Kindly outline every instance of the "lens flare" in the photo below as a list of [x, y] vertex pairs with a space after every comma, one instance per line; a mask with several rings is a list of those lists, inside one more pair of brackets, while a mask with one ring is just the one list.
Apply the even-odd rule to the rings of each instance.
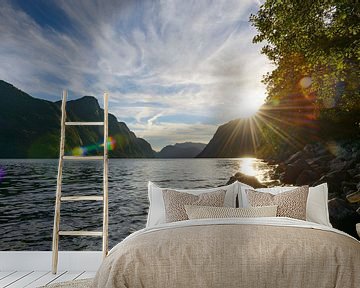
[[77, 147], [72, 150], [72, 155], [75, 156], [81, 156], [85, 155], [84, 153], [84, 149], [81, 147]]
[[[111, 135], [109, 138], [108, 136], [107, 143], [107, 147], [108, 151], [113, 151], [115, 149], [116, 145], [116, 141]], [[103, 147], [104, 147], [104, 144], [101, 144], [98, 146]]]
[[116, 143], [115, 139], [111, 136], [109, 138], [108, 136], [108, 140], [107, 142], [108, 146], [108, 150], [111, 151], [113, 151], [116, 147]]
[[325, 108], [334, 108], [336, 106], [336, 102], [334, 98], [331, 97], [327, 97], [329, 98], [323, 99], [323, 104]]
[[[101, 152], [104, 146], [103, 142], [98, 144], [90, 145], [86, 146], [76, 147], [72, 149], [70, 154], [74, 156], [84, 156], [89, 154], [93, 154], [97, 152]], [[116, 142], [114, 138], [110, 136], [107, 140], [107, 147], [109, 151], [113, 151], [116, 147]]]
[[335, 156], [337, 156], [341, 154], [342, 150], [340, 146], [334, 141], [330, 141], [328, 142], [327, 142], [326, 146], [329, 152], [333, 154]]
[[304, 89], [305, 89], [310, 87], [312, 83], [312, 78], [307, 76], [305, 77], [303, 77], [299, 82], [300, 86]]
[[5, 177], [6, 173], [4, 168], [0, 166], [0, 184]]

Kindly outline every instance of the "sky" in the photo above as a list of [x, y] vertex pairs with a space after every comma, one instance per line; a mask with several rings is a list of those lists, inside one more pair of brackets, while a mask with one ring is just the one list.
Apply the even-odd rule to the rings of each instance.
[[70, 100], [86, 95], [97, 96], [101, 105], [103, 91], [109, 91], [109, 109], [120, 121], [124, 121], [137, 136], [145, 138], [156, 151], [167, 145], [187, 141], [208, 143], [218, 126], [236, 118], [249, 117], [264, 102], [266, 91], [261, 79], [272, 67], [264, 55], [260, 54], [261, 45], [251, 43], [256, 30], [248, 21], [250, 14], [257, 12], [261, 2], [254, 0], [215, 0], [211, 1], [195, 0], [137, 1], [105, 0], [32, 0], [1, 0], [0, 11], [0, 79], [4, 80], [35, 97], [55, 101], [60, 100], [63, 88], [68, 90]]

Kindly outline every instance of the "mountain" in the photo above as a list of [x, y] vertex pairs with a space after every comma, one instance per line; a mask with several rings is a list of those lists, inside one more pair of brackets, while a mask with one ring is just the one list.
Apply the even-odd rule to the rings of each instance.
[[[51, 158], [58, 157], [59, 150], [61, 109], [61, 101], [55, 102], [34, 98], [10, 84], [0, 79], [0, 158]], [[155, 153], [152, 149], [150, 144], [143, 139], [139, 138], [122, 122], [118, 122], [114, 115], [109, 114], [109, 134], [115, 142], [115, 148], [109, 152], [110, 157], [123, 157], [127, 158], [134, 157], [154, 157]], [[68, 126], [66, 129], [66, 139], [65, 148], [66, 154], [71, 154], [72, 148], [85, 146], [93, 147], [91, 154], [99, 153], [102, 149], [99, 145], [103, 140], [103, 130], [102, 126]], [[97, 100], [91, 96], [85, 96], [79, 99], [67, 102], [67, 121], [103, 121], [103, 109], [101, 109]]]
[[197, 157], [202, 158], [227, 158], [249, 156], [253, 156], [255, 153], [255, 148], [256, 139], [252, 135], [252, 129], [251, 120], [247, 119], [237, 119], [229, 122], [218, 127], [216, 132], [213, 137], [203, 150]]
[[156, 157], [159, 158], [193, 158], [195, 157], [205, 148], [206, 144], [202, 143], [184, 142], [186, 143], [177, 143], [174, 145], [169, 145], [165, 147], [159, 152], [157, 153]]

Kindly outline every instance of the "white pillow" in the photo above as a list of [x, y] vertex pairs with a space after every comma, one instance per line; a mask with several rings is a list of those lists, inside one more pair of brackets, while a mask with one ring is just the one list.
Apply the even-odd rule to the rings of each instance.
[[169, 188], [161, 188], [157, 186], [153, 183], [149, 181], [148, 184], [148, 197], [150, 202], [148, 215], [146, 227], [151, 227], [159, 224], [166, 223], [165, 214], [165, 207], [162, 192], [162, 190], [169, 189], [176, 190], [176, 191], [189, 193], [195, 195], [199, 195], [203, 193], [213, 192], [220, 190], [225, 190], [226, 192], [224, 202], [224, 207], [236, 207], [236, 196], [238, 195], [240, 186], [237, 181], [229, 185], [220, 187], [205, 189], [188, 189], [184, 190]]
[[[328, 188], [326, 182], [315, 187], [310, 187], [307, 201], [306, 212], [306, 221], [314, 222], [320, 224], [332, 227], [329, 219], [328, 202]], [[292, 190], [298, 186], [286, 186], [288, 187], [283, 187], [261, 188], [257, 189], [251, 188], [252, 189], [259, 192], [265, 192], [273, 194], [277, 194], [291, 190]], [[239, 202], [239, 207], [249, 207], [246, 194], [244, 189], [249, 189], [243, 185], [239, 187], [240, 192], [238, 196]]]

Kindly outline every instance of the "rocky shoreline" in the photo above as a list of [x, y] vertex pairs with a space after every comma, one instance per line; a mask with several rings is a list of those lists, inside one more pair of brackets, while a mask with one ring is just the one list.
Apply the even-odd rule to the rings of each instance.
[[[294, 185], [299, 186], [304, 185], [315, 186], [325, 182], [328, 184], [329, 192], [329, 210], [330, 220], [334, 228], [341, 230], [359, 239], [356, 230], [356, 223], [360, 223], [360, 140], [355, 141], [349, 141], [308, 144], [302, 149], [281, 162], [273, 159], [267, 159], [270, 164], [278, 164], [275, 175], [282, 185]], [[247, 177], [239, 172], [230, 178], [229, 183], [233, 182], [237, 180], [255, 187], [263, 187], [265, 186], [252, 177]]]

